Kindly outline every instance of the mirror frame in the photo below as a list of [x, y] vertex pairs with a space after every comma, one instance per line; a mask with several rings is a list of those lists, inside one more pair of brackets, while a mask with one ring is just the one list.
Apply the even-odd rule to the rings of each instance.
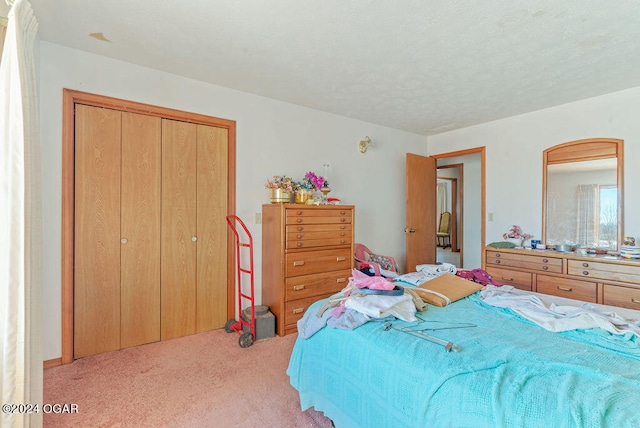
[[543, 151], [543, 174], [542, 205], [542, 238], [546, 244], [546, 225], [547, 221], [546, 217], [547, 197], [547, 169], [548, 165], [612, 158], [617, 158], [617, 203], [618, 207], [617, 232], [617, 243], [614, 251], [618, 251], [622, 243], [624, 218], [623, 187], [623, 175], [624, 165], [623, 146], [624, 140], [609, 138], [594, 138], [590, 139], [577, 140], [564, 143], [554, 146]]

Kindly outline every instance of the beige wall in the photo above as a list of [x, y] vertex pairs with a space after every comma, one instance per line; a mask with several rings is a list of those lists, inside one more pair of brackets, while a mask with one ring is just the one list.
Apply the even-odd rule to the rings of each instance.
[[[344, 203], [356, 205], [356, 240], [381, 253], [392, 255], [400, 261], [404, 259], [405, 187], [405, 152], [426, 154], [426, 137], [396, 130], [269, 99], [118, 61], [49, 43], [42, 42], [39, 47], [41, 138], [43, 156], [44, 264], [44, 359], [52, 359], [61, 356], [60, 250], [61, 218], [61, 151], [62, 89], [67, 88], [213, 116], [237, 121], [237, 213], [251, 229], [255, 244], [256, 296], [261, 296], [261, 226], [254, 223], [255, 215], [269, 199], [263, 184], [273, 175], [287, 174], [300, 178], [309, 170], [321, 173], [324, 162], [331, 165], [331, 196], [339, 197]], [[366, 136], [372, 137], [374, 147], [365, 154], [358, 152], [357, 143]]]

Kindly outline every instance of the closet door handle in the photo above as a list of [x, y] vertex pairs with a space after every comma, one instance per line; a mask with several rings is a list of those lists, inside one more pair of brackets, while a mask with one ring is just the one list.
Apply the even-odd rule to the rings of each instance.
[[128, 242], [127, 238], [122, 238], [121, 240], [121, 244], [126, 244]]
[[191, 241], [195, 242], [197, 241], [197, 237], [196, 236], [192, 236], [191, 239]]

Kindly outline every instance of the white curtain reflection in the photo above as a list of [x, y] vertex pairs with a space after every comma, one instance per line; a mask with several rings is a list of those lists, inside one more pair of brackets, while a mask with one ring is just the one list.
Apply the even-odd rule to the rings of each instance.
[[578, 200], [577, 231], [576, 242], [582, 246], [598, 246], [598, 226], [599, 222], [598, 207], [598, 190], [599, 186], [596, 184], [583, 184], [577, 186]]

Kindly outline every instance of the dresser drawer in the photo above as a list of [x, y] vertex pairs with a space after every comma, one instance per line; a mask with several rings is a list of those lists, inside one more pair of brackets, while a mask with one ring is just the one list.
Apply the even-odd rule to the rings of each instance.
[[595, 262], [580, 260], [568, 260], [568, 274], [591, 278], [608, 280], [635, 283], [640, 283], [640, 266], [633, 266], [621, 264]]
[[292, 324], [295, 329], [295, 325], [299, 319], [301, 319], [305, 311], [315, 302], [321, 299], [328, 297], [334, 293], [327, 293], [329, 294], [316, 296], [290, 301], [285, 303], [284, 320], [285, 327], [287, 331]]
[[596, 303], [597, 295], [597, 288], [596, 283], [578, 280], [556, 277], [541, 275], [537, 275], [537, 292], [547, 294], [568, 298], [594, 303]]
[[288, 277], [341, 270], [353, 268], [353, 255], [351, 252], [351, 247], [347, 248], [341, 248], [326, 250], [287, 253], [285, 258], [286, 262], [285, 271], [285, 276]]
[[640, 310], [640, 289], [636, 288], [624, 287], [604, 284], [603, 295], [603, 304], [633, 309]]
[[486, 251], [486, 261], [487, 265], [514, 267], [545, 272], [562, 273], [562, 258], [508, 253], [496, 251]]
[[298, 209], [286, 209], [286, 225], [305, 224], [348, 224], [352, 223], [352, 209], [332, 209], [320, 210], [308, 208], [302, 208]]
[[289, 301], [314, 296], [330, 293], [335, 294], [344, 288], [348, 283], [353, 270], [348, 269], [340, 271], [291, 277], [286, 279], [285, 294], [285, 301]]
[[312, 225], [293, 225], [287, 226], [286, 241], [286, 249], [321, 247], [322, 246], [336, 246], [351, 245], [353, 232], [351, 224], [316, 224]]
[[492, 267], [487, 267], [487, 271], [493, 278], [495, 280], [505, 285], [510, 285], [523, 290], [532, 291], [532, 274], [530, 273], [510, 270]]

